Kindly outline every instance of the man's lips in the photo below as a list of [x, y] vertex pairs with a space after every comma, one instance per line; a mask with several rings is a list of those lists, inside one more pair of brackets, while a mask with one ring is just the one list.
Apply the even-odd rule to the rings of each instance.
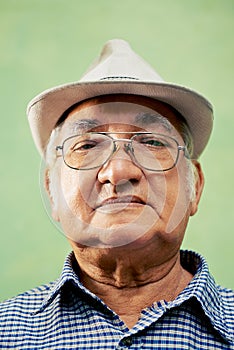
[[133, 196], [129, 195], [127, 196], [111, 197], [104, 200], [101, 203], [97, 204], [96, 209], [98, 209], [98, 208], [110, 205], [115, 205], [132, 204], [145, 205], [146, 203], [143, 199], [137, 196]]

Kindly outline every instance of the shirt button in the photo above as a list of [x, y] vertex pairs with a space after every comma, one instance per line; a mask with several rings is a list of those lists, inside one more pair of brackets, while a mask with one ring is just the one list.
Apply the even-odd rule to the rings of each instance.
[[122, 340], [122, 344], [127, 347], [130, 347], [132, 344], [132, 337], [127, 337]]

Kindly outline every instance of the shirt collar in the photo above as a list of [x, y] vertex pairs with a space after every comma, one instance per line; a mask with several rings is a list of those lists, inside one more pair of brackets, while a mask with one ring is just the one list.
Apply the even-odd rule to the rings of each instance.
[[[189, 284], [179, 295], [175, 300], [168, 305], [169, 308], [179, 306], [186, 301], [194, 297], [200, 304], [204, 312], [209, 319], [215, 330], [217, 330], [222, 337], [229, 341], [233, 341], [232, 330], [228, 325], [226, 318], [226, 311], [224, 307], [222, 298], [219, 289], [209, 271], [207, 263], [205, 259], [201, 255], [191, 251], [181, 251], [181, 265], [194, 274], [192, 281]], [[63, 270], [59, 279], [54, 283], [49, 291], [48, 295], [44, 300], [40, 307], [34, 314], [41, 312], [56, 298], [62, 288], [67, 282], [71, 282], [78, 288], [98, 301], [100, 299], [84, 287], [80, 281], [79, 278], [74, 269], [74, 265], [77, 264], [73, 251], [67, 257], [64, 264]]]
[[190, 251], [181, 251], [181, 262], [184, 267], [189, 269], [195, 271], [194, 277], [187, 287], [183, 290], [175, 300], [175, 305], [179, 305], [183, 302], [192, 298], [195, 298], [200, 304], [204, 312], [209, 319], [212, 325], [219, 333], [222, 337], [229, 341], [234, 341], [233, 333], [233, 329], [229, 327], [226, 319], [226, 315], [227, 315], [222, 296], [221, 295], [219, 286], [217, 286], [214, 280], [209, 271], [208, 265], [205, 259], [200, 254]]
[[66, 258], [64, 264], [62, 272], [59, 279], [55, 281], [49, 291], [47, 296], [43, 301], [39, 308], [32, 314], [36, 314], [43, 311], [47, 306], [51, 304], [56, 297], [60, 292], [63, 286], [69, 282], [72, 282], [75, 286], [96, 299], [97, 299], [96, 295], [87, 290], [80, 281], [78, 276], [74, 269], [74, 265], [77, 264], [75, 256], [73, 252], [71, 252]]

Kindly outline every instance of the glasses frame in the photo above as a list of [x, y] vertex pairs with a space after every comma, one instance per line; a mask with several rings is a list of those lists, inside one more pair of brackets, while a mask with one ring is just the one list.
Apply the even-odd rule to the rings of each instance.
[[[101, 167], [109, 161], [113, 155], [118, 149], [116, 143], [121, 141], [126, 143], [124, 146], [125, 151], [130, 154], [130, 157], [134, 164], [138, 166], [143, 169], [155, 172], [163, 172], [168, 171], [174, 168], [178, 162], [180, 151], [183, 151], [184, 155], [187, 159], [191, 159], [187, 149], [186, 145], [180, 145], [178, 141], [174, 138], [170, 136], [161, 133], [145, 132], [127, 132], [89, 132], [78, 134], [73, 135], [65, 139], [61, 145], [57, 145], [55, 148], [57, 152], [60, 151], [63, 153], [60, 155], [57, 154], [56, 157], [63, 157], [63, 162], [64, 160], [65, 165], [72, 169], [82, 171], [90, 170], [95, 169]], [[85, 134], [99, 134], [108, 136], [112, 140], [113, 148], [112, 152], [108, 158], [100, 165], [92, 167], [86, 168], [81, 168], [73, 167], [66, 162], [64, 152], [64, 145], [66, 141], [80, 135], [81, 136]], [[177, 155], [173, 165], [166, 169], [161, 169], [157, 170], [143, 166], [139, 163], [135, 157], [134, 153], [134, 149], [132, 145], [134, 138], [139, 135], [143, 135], [145, 134], [159, 135], [165, 137], [166, 137], [174, 141], [177, 145]], [[112, 138], [111, 134], [127, 134], [134, 135], [130, 139], [120, 138]]]

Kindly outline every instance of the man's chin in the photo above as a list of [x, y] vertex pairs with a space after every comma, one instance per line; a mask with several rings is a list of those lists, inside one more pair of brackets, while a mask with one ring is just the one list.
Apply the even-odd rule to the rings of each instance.
[[63, 226], [63, 230], [68, 239], [71, 240], [79, 245], [101, 248], [110, 248], [124, 246], [132, 243], [138, 240], [157, 226], [159, 218], [158, 213], [149, 206], [144, 206], [143, 210], [136, 209], [124, 211], [113, 214], [109, 214], [97, 212], [92, 217], [91, 221], [88, 222], [77, 216], [70, 216], [70, 220], [65, 220], [60, 224]]
[[86, 232], [85, 236], [76, 235], [71, 237], [66, 237], [79, 245], [84, 246], [89, 246], [99, 248], [112, 248], [130, 245], [135, 243], [139, 244], [144, 241], [144, 236], [148, 234], [145, 231], [145, 227], [140, 229], [139, 225], [132, 225], [131, 223], [131, 227], [124, 225], [124, 228], [118, 225], [118, 227], [106, 230], [99, 230], [98, 234], [95, 234], [92, 230], [92, 233]]

